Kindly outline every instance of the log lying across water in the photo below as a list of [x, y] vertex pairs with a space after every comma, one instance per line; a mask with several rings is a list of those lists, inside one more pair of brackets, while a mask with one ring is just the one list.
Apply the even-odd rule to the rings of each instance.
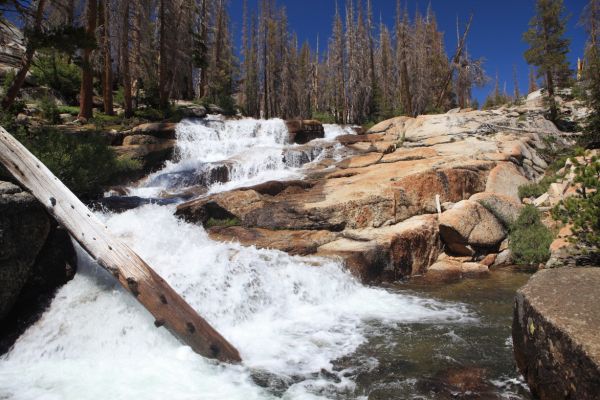
[[120, 240], [112, 236], [105, 225], [101, 223], [87, 207], [43, 164], [5, 130], [0, 127], [0, 163], [45, 206], [48, 211], [97, 262], [108, 271], [154, 316], [156, 327], [164, 326], [173, 334], [196, 352], [206, 357], [234, 363], [241, 362], [239, 352], [169, 286], [167, 282], [163, 279], [132, 250]]

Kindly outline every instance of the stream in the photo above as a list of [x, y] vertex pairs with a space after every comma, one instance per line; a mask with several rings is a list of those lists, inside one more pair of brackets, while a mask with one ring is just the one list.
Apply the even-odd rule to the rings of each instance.
[[173, 200], [169, 205], [148, 204], [123, 212], [97, 212], [112, 232], [133, 248], [201, 314], [240, 351], [244, 364], [236, 366], [223, 365], [197, 355], [162, 328], [155, 329], [152, 316], [82, 251], [78, 250], [79, 268], [75, 278], [59, 290], [46, 313], [20, 337], [10, 352], [0, 358], [0, 399], [280, 399], [526, 399], [530, 398], [513, 365], [510, 331], [515, 290], [529, 278], [524, 272], [496, 271], [488, 278], [438, 286], [400, 283], [383, 287], [368, 287], [356, 281], [338, 261], [314, 257], [299, 257], [276, 251], [212, 241], [201, 226], [189, 224], [174, 217], [176, 204], [201, 184], [205, 189], [196, 193], [213, 193], [272, 180], [301, 179], [307, 167], [326, 158], [342, 159], [344, 149], [333, 144], [335, 136], [352, 132], [348, 128], [326, 125], [326, 137], [310, 147], [287, 144], [287, 128], [282, 120], [225, 120], [217, 116], [204, 120], [185, 120], [178, 127], [177, 159], [136, 186], [127, 188], [127, 195], [150, 199], [167, 197]]

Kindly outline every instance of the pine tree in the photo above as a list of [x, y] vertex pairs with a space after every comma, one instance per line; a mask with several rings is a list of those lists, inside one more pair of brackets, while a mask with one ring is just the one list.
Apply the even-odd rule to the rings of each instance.
[[114, 115], [113, 102], [113, 83], [112, 58], [111, 35], [110, 29], [111, 9], [111, 2], [108, 0], [101, 0], [100, 2], [99, 19], [102, 30], [102, 55], [103, 61], [102, 84], [103, 96], [104, 112], [108, 115]]
[[529, 30], [524, 35], [524, 40], [531, 46], [525, 53], [525, 58], [528, 63], [537, 67], [538, 76], [544, 77], [551, 119], [555, 120], [558, 115], [558, 109], [554, 98], [556, 86], [560, 87], [566, 85], [570, 75], [569, 64], [567, 58], [569, 50], [570, 41], [564, 37], [567, 19], [564, 15], [565, 10], [563, 0], [536, 0], [536, 14], [531, 21]]
[[[93, 80], [94, 74], [92, 62], [92, 54], [94, 49], [91, 45], [83, 49], [82, 68], [82, 74], [80, 96], [80, 107], [79, 118], [89, 119], [93, 117]], [[97, 0], [87, 0], [86, 11], [86, 31], [89, 36], [94, 36], [95, 34], [97, 22], [97, 11], [98, 5]]]
[[124, 91], [124, 113], [126, 118], [133, 116], [133, 106], [132, 101], [133, 97], [132, 90], [131, 67], [130, 42], [130, 0], [122, 0], [120, 13], [121, 21], [121, 31], [120, 52], [121, 58], [120, 62], [121, 68], [121, 75]]
[[583, 21], [584, 25], [588, 33], [588, 39], [586, 47], [585, 63], [586, 67], [585, 71], [586, 87], [589, 92], [588, 101], [588, 105], [591, 110], [587, 122], [582, 139], [582, 144], [590, 148], [600, 148], [600, 0], [591, 0], [584, 10]]

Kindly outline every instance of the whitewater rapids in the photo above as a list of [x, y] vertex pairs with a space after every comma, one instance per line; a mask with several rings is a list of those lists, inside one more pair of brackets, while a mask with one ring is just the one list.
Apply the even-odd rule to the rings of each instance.
[[[338, 262], [315, 257], [294, 257], [282, 252], [211, 241], [202, 227], [179, 221], [174, 215], [174, 206], [147, 205], [121, 214], [99, 213], [111, 231], [134, 249], [202, 315], [239, 350], [244, 361], [240, 366], [223, 365], [199, 356], [180, 343], [163, 328], [155, 328], [150, 314], [107, 273], [80, 250], [78, 272], [75, 278], [59, 290], [43, 317], [24, 333], [9, 353], [0, 358], [0, 399], [196, 399], [275, 399], [272, 390], [257, 385], [252, 378], [256, 371], [264, 371], [292, 381], [284, 390], [284, 399], [330, 398], [334, 392], [352, 393], [355, 384], [342, 373], [332, 372], [340, 378], [333, 381], [319, 373], [323, 370], [331, 372], [333, 360], [352, 353], [368, 340], [370, 332], [378, 326], [413, 323], [442, 324], [474, 320], [465, 306], [455, 303], [444, 303], [412, 295], [394, 293], [360, 284]], [[301, 168], [290, 167], [281, 162], [281, 149], [287, 145], [284, 121], [185, 121], [178, 128], [178, 161], [167, 164], [163, 173], [198, 167], [204, 163], [237, 158], [242, 166], [254, 163], [225, 185], [231, 187], [251, 182], [302, 176]], [[329, 140], [346, 131], [336, 127], [327, 127]], [[139, 194], [151, 188], [131, 188]]]

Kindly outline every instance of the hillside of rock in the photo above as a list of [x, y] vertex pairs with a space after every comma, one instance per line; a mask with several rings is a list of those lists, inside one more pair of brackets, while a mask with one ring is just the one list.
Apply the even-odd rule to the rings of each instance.
[[[377, 124], [365, 134], [340, 136], [337, 141], [352, 155], [334, 164], [322, 163], [311, 169], [305, 180], [297, 182], [275, 182], [220, 193], [181, 204], [176, 213], [186, 220], [198, 223], [236, 221], [235, 228], [210, 228], [209, 233], [217, 240], [239, 240], [242, 244], [276, 248], [293, 253], [342, 257], [351, 271], [365, 280], [394, 279], [424, 274], [443, 252], [453, 256], [469, 257], [468, 261], [477, 261], [489, 254], [498, 254], [507, 235], [507, 227], [521, 205], [518, 193], [519, 186], [539, 179], [548, 166], [543, 155], [550, 145], [561, 141], [561, 132], [545, 118], [540, 107], [527, 106], [487, 111], [454, 110], [446, 114], [395, 118]], [[266, 239], [280, 236], [284, 231], [285, 241]]]

